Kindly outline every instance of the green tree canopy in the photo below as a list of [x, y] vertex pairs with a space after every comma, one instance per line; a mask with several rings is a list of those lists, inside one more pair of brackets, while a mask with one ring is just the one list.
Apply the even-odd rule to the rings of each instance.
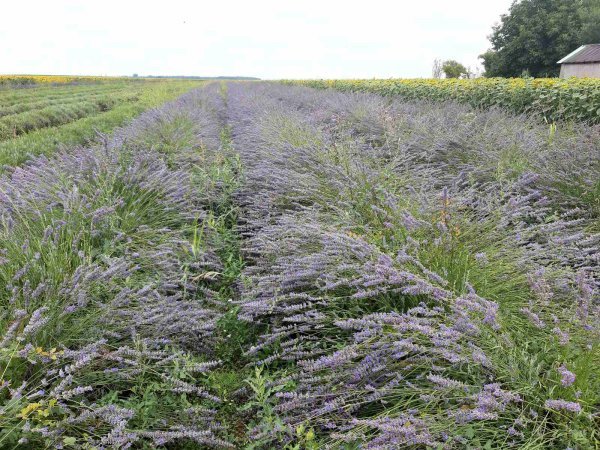
[[468, 75], [468, 71], [466, 67], [460, 63], [454, 60], [448, 60], [443, 62], [442, 69], [447, 78], [458, 78], [464, 75], [466, 76]]
[[492, 49], [481, 55], [487, 76], [519, 76], [525, 71], [536, 77], [558, 75], [560, 69], [556, 62], [583, 44], [600, 42], [600, 0], [514, 0], [508, 14], [502, 15], [500, 24], [494, 27], [490, 39]]
[[583, 44], [590, 43], [600, 43], [600, 0], [586, 0], [579, 12], [582, 23], [581, 41]]

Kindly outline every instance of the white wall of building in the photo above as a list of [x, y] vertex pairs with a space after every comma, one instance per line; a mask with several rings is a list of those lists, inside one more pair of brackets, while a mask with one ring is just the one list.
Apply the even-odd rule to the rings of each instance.
[[596, 78], [600, 78], [600, 63], [582, 63], [580, 64], [562, 64], [561, 68], [560, 77], [563, 78], [576, 77], [580, 78], [587, 77]]

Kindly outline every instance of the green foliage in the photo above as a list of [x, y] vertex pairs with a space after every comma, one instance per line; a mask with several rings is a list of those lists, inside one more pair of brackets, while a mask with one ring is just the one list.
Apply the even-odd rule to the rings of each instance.
[[524, 0], [513, 3], [508, 14], [502, 16], [500, 25], [495, 26], [490, 37], [492, 49], [481, 55], [487, 77], [517, 77], [526, 69], [532, 76], [539, 77], [557, 76], [560, 69], [556, 62], [582, 45], [600, 41], [600, 7], [597, 0]]
[[0, 141], [19, 136], [34, 130], [68, 123], [81, 118], [102, 112], [110, 110], [118, 104], [124, 102], [137, 100], [135, 95], [128, 94], [126, 95], [120, 95], [106, 96], [80, 100], [70, 103], [62, 103], [20, 113], [16, 114], [8, 115], [0, 119]]
[[446, 60], [442, 66], [442, 70], [446, 76], [446, 78], [460, 78], [464, 76], [468, 76], [468, 71], [466, 67], [460, 63], [454, 60]]
[[[130, 88], [125, 89], [125, 95], [131, 95], [129, 101], [123, 101], [109, 109], [95, 108], [92, 114], [69, 121], [63, 121], [64, 125], [40, 128], [17, 137], [0, 142], [0, 165], [19, 165], [31, 157], [42, 154], [49, 155], [61, 147], [68, 147], [87, 144], [93, 142], [97, 137], [99, 133], [108, 133], [116, 127], [121, 126], [145, 110], [161, 104], [179, 95], [193, 87], [198, 86], [199, 82], [187, 81], [159, 81], [143, 84], [129, 84]], [[22, 97], [12, 91], [0, 92], [0, 112], [3, 104], [8, 105], [20, 104], [29, 101], [37, 101], [49, 98], [58, 98], [59, 102], [64, 102], [63, 97], [68, 97], [70, 89], [81, 93], [84, 98], [96, 89], [107, 89], [106, 85], [100, 86], [72, 86], [49, 88], [43, 87], [34, 89], [27, 93], [29, 97]], [[128, 90], [132, 88], [136, 95], [127, 94]]]
[[396, 96], [408, 100], [454, 101], [467, 104], [477, 108], [486, 108], [497, 106], [515, 113], [528, 113], [540, 116], [550, 122], [565, 120], [594, 123], [600, 123], [600, 80], [590, 79], [574, 79], [564, 80], [560, 79], [508, 78], [479, 78], [470, 80], [458, 79], [418, 79], [358, 80], [291, 80], [282, 82], [320, 88], [333, 88], [344, 91], [372, 92], [386, 96]]
[[257, 434], [257, 438], [244, 447], [248, 450], [262, 449], [269, 443], [273, 441], [273, 437], [289, 435], [288, 428], [274, 410], [275, 403], [274, 396], [276, 392], [283, 390], [283, 386], [279, 386], [273, 387], [273, 378], [260, 367], [256, 367], [254, 374], [245, 380], [252, 394], [251, 400], [244, 405], [241, 409], [243, 411], [253, 411], [254, 415], [254, 419], [250, 425]]
[[0, 77], [0, 87], [15, 87], [30, 86], [36, 83], [33, 77], [29, 77], [16, 76], [12, 77]]
[[597, 0], [584, 0], [582, 8], [578, 10], [582, 24], [581, 39], [579, 40], [583, 43], [600, 43], [600, 2]]

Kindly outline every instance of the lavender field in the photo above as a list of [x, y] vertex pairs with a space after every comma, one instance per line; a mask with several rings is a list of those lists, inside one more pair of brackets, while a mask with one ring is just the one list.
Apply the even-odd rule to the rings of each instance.
[[434, 103], [262, 82], [209, 83], [141, 116], [86, 148], [65, 148], [5, 169], [0, 179], [0, 449], [357, 449], [600, 449], [600, 127], [566, 122], [549, 125], [538, 118], [453, 103]]

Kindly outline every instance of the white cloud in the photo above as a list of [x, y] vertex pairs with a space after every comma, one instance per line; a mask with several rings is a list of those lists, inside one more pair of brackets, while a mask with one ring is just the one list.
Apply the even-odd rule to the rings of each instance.
[[111, 0], [92, 2], [54, 0], [34, 2], [8, 2], [2, 6], [0, 15], [0, 73], [89, 74], [121, 75], [126, 74], [249, 75], [263, 78], [352, 77], [429, 77], [434, 57], [457, 59], [467, 65], [478, 65], [477, 56], [488, 48], [487, 36], [500, 15], [508, 10], [512, 0], [455, 0], [387, 1], [267, 0], [216, 2], [177, 0], [162, 2]]

